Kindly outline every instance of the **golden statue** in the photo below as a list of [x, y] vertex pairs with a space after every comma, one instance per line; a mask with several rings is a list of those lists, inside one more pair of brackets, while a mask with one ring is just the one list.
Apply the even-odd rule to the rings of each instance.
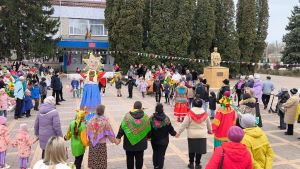
[[214, 51], [215, 52], [211, 53], [211, 66], [214, 67], [219, 67], [221, 62], [221, 56], [219, 52], [218, 54], [218, 48], [216, 47], [214, 47]]

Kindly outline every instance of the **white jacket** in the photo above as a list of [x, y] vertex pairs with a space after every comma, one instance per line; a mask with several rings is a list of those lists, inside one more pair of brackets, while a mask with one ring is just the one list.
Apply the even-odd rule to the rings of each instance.
[[[201, 121], [203, 122], [195, 122], [191, 117], [189, 113], [185, 118], [178, 132], [180, 135], [186, 128], [187, 130], [187, 137], [190, 138], [207, 138], [208, 136], [208, 131], [210, 131], [211, 133], [212, 129], [210, 119], [208, 115], [203, 116], [203, 117]], [[197, 115], [204, 115], [204, 113], [206, 113], [203, 108], [200, 108], [194, 107], [190, 110], [193, 112]]]

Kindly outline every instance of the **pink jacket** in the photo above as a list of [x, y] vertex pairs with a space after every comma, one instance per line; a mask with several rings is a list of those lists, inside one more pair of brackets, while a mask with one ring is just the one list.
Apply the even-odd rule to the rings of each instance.
[[4, 125], [0, 125], [0, 152], [3, 152], [7, 150], [8, 146], [10, 143], [10, 139], [9, 134], [8, 127]]
[[8, 104], [9, 96], [7, 94], [4, 94], [0, 95], [0, 110], [7, 110], [8, 108]]
[[13, 147], [16, 147], [18, 150], [18, 156], [22, 158], [25, 158], [30, 156], [31, 152], [31, 145], [35, 143], [36, 141], [36, 139], [31, 139], [28, 132], [21, 130], [20, 129], [16, 136], [16, 140], [12, 143]]

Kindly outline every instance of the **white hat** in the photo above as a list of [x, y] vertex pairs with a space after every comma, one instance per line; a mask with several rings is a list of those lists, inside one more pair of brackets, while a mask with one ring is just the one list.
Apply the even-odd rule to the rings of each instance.
[[55, 98], [52, 96], [48, 96], [44, 101], [45, 104], [55, 105], [56, 103]]
[[260, 79], [260, 75], [259, 74], [255, 74], [254, 77], [256, 79]]
[[245, 76], [240, 76], [241, 81], [242, 80], [245, 80]]
[[24, 131], [28, 131], [28, 125], [26, 123], [22, 123], [21, 125], [20, 123], [20, 129]]
[[249, 75], [248, 78], [250, 79], [254, 79], [253, 75]]
[[240, 123], [241, 127], [246, 128], [252, 128], [256, 126], [256, 117], [251, 114], [245, 114], [243, 115], [242, 115]]

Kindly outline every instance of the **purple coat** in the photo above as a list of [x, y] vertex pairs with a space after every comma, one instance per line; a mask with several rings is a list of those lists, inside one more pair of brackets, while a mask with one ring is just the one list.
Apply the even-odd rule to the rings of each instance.
[[255, 97], [259, 100], [257, 101], [260, 102], [262, 98], [262, 84], [261, 80], [257, 79], [256, 80], [255, 78], [254, 83], [253, 89], [255, 93]]
[[45, 148], [49, 138], [53, 136], [63, 136], [62, 133], [59, 115], [54, 105], [46, 104], [42, 104], [36, 118], [34, 129], [35, 130], [35, 134], [39, 139], [41, 149], [45, 150]]

